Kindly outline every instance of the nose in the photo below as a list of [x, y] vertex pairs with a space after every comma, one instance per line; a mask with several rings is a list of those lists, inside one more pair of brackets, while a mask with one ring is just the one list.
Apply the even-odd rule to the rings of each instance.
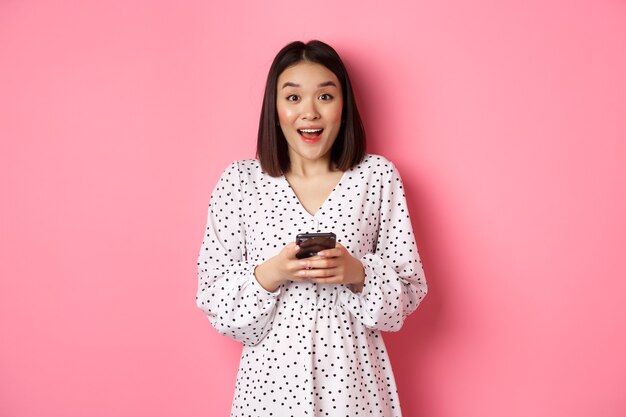
[[304, 100], [302, 103], [303, 107], [301, 113], [301, 118], [305, 120], [317, 120], [320, 116], [316, 105], [315, 100]]

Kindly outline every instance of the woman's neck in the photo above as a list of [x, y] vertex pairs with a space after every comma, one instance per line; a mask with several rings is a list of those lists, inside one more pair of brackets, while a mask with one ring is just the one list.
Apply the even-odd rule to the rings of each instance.
[[336, 170], [331, 166], [330, 155], [326, 158], [321, 158], [313, 160], [308, 160], [300, 157], [290, 158], [290, 168], [286, 175], [290, 176], [305, 177], [312, 177], [327, 174]]

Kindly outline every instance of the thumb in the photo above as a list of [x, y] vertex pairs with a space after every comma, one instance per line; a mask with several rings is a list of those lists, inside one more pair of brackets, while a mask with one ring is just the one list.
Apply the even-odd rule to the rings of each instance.
[[300, 249], [298, 245], [294, 242], [292, 242], [285, 246], [287, 256], [291, 258], [294, 258], [296, 254]]

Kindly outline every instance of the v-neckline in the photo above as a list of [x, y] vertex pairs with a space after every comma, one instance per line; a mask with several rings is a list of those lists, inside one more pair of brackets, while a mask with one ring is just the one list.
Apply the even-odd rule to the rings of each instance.
[[311, 218], [316, 218], [318, 214], [320, 214], [324, 208], [331, 199], [336, 190], [341, 186], [345, 179], [349, 170], [345, 170], [342, 174], [338, 181], [333, 188], [326, 197], [315, 213], [311, 213], [305, 208], [297, 194], [284, 174], [280, 176], [292, 194], [292, 198], [294, 198], [301, 211], [306, 215]]

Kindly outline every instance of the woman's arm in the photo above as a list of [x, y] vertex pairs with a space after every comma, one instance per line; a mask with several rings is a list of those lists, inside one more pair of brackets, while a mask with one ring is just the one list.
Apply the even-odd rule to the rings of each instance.
[[255, 345], [265, 337], [271, 328], [279, 289], [273, 292], [265, 290], [255, 278], [254, 271], [256, 265], [246, 261], [245, 246], [245, 232], [241, 210], [243, 204], [238, 166], [235, 161], [224, 171], [211, 195], [206, 229], [198, 260], [198, 273], [199, 281], [196, 300], [199, 308], [205, 312], [214, 328], [219, 332], [246, 345]]
[[386, 331], [396, 331], [400, 329], [406, 317], [416, 309], [427, 292], [427, 285], [415, 241], [401, 178], [394, 166], [390, 162], [390, 167], [382, 193], [378, 236], [375, 251], [364, 256], [360, 259], [364, 269], [364, 283], [360, 294], [346, 289], [341, 296], [344, 304], [353, 315], [365, 325], [370, 328]]

